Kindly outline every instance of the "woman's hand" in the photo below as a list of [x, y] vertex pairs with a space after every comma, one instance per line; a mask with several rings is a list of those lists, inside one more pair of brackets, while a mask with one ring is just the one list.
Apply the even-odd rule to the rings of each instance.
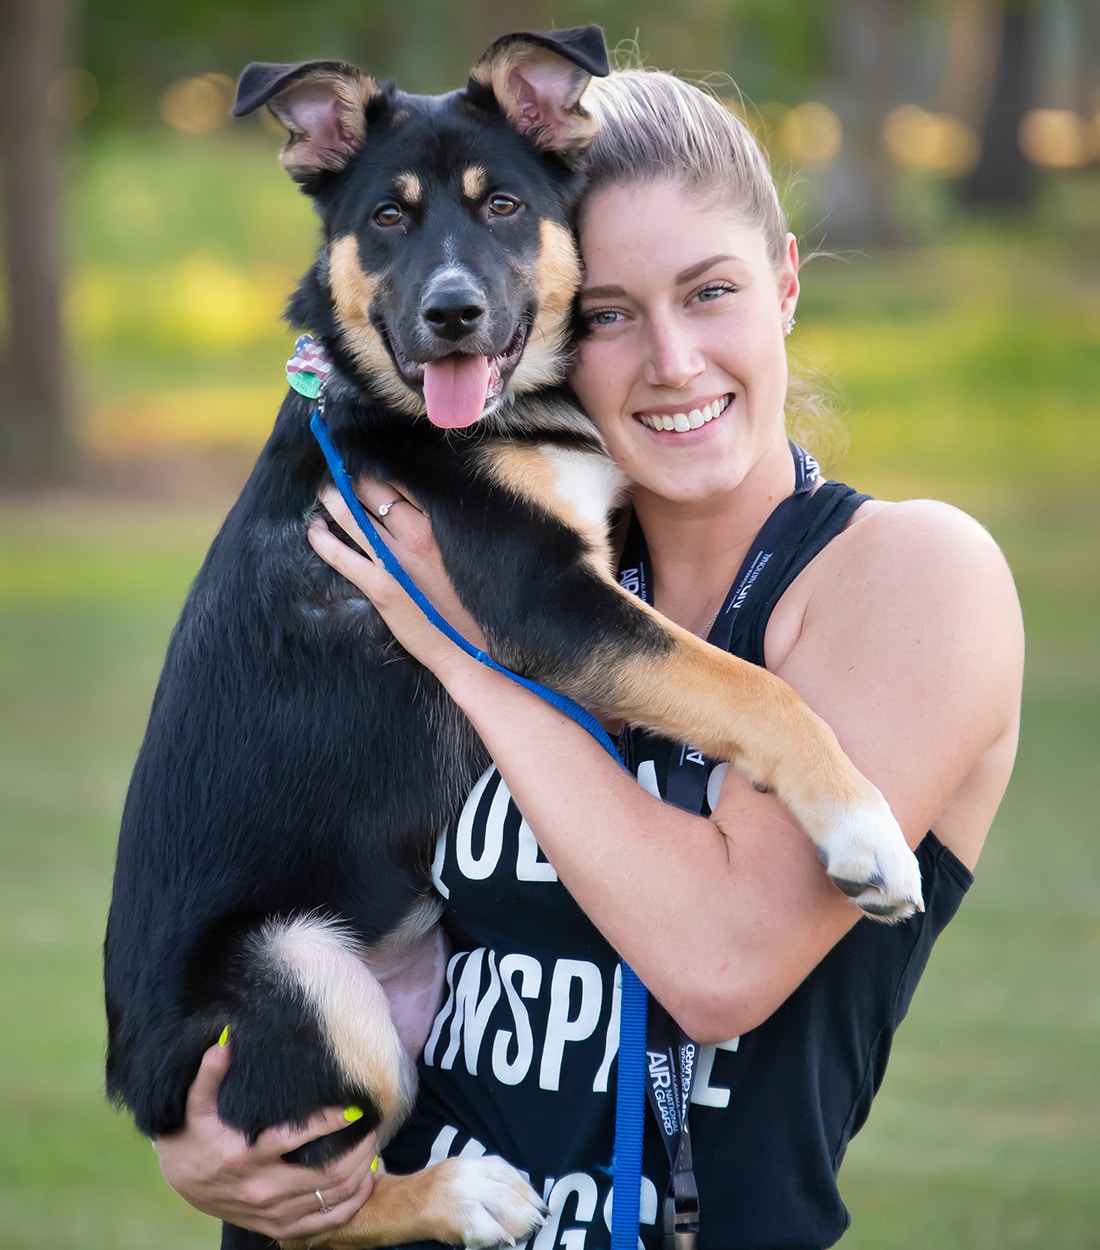
[[[487, 646], [480, 629], [460, 601], [445, 569], [427, 517], [392, 484], [362, 477], [356, 481], [356, 493], [401, 565], [438, 611], [461, 634], [477, 648]], [[311, 526], [307, 537], [318, 555], [352, 582], [370, 599], [400, 643], [419, 661], [442, 677], [448, 665], [461, 663], [466, 657], [427, 618], [391, 575], [371, 556], [361, 556], [333, 535], [319, 516]], [[340, 528], [368, 553], [371, 547], [335, 486], [327, 485], [318, 496], [321, 503]]]
[[372, 1194], [376, 1143], [374, 1133], [321, 1170], [286, 1163], [282, 1156], [306, 1143], [348, 1126], [342, 1109], [329, 1109], [312, 1116], [304, 1128], [278, 1127], [263, 1131], [251, 1148], [242, 1134], [224, 1123], [217, 1114], [217, 1094], [230, 1062], [229, 1046], [214, 1046], [207, 1051], [188, 1094], [185, 1129], [155, 1142], [162, 1171], [169, 1184], [195, 1208], [226, 1222], [278, 1239], [319, 1235], [346, 1225]]

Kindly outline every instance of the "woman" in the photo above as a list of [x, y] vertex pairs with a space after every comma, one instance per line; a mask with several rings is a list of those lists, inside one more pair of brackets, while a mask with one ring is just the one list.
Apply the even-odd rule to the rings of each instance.
[[[451, 1152], [498, 1152], [526, 1171], [552, 1208], [545, 1245], [605, 1246], [613, 1103], [607, 1080], [617, 1041], [616, 966], [621, 955], [700, 1050], [690, 1120], [701, 1206], [700, 1247], [830, 1246], [849, 1222], [834, 1181], [847, 1143], [863, 1121], [932, 943], [959, 905], [1006, 784], [1016, 748], [1023, 636], [1013, 583], [998, 550], [979, 525], [941, 503], [881, 503], [820, 482], [785, 437], [786, 347], [799, 296], [798, 254], [761, 155], [745, 129], [710, 96], [663, 74], [628, 71], [593, 85], [585, 99], [600, 120], [579, 227], [585, 269], [574, 390], [633, 485], [625, 564], [646, 569], [655, 607], [682, 626], [727, 644], [711, 625], [754, 581], [742, 571], [775, 507], [791, 496], [814, 518], [778, 540], [770, 595], [749, 593], [734, 625], [733, 647], [787, 680], [833, 727], [852, 759], [885, 793], [921, 863], [927, 912], [893, 928], [863, 918], [823, 874], [810, 843], [783, 808], [723, 766], [687, 785], [676, 752], [640, 737], [631, 746], [640, 785], [570, 720], [448, 644], [382, 570], [316, 526], [312, 545], [370, 596], [405, 647], [435, 672], [482, 736], [495, 763], [441, 843], [435, 866], [455, 950], [446, 1000], [425, 1051], [418, 1111], [386, 1155], [398, 1172]], [[331, 1214], [319, 1212], [314, 1184], [279, 1162], [280, 1153], [343, 1123], [339, 1110], [317, 1117], [302, 1133], [273, 1129], [251, 1149], [217, 1122], [213, 1101], [229, 1053], [212, 1049], [192, 1089], [187, 1131], [160, 1143], [164, 1173], [199, 1208], [284, 1239], [340, 1226], [370, 1193], [371, 1142], [330, 1167], [320, 1187]], [[360, 495], [383, 525], [401, 561], [467, 637], [479, 637], [442, 573], [425, 519], [392, 483], [363, 482]], [[655, 1130], [646, 1147], [642, 1238], [656, 1245], [669, 1168]], [[335, 494], [324, 502], [353, 536], [356, 528]], [[692, 792], [687, 811], [661, 802], [649, 790], [673, 797]]]

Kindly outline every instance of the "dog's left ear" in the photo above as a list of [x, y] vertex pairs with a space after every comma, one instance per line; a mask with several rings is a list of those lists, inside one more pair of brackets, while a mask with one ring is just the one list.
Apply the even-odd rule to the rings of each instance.
[[466, 95], [475, 103], [484, 104], [489, 94], [517, 130], [528, 135], [537, 146], [571, 160], [579, 158], [591, 140], [596, 124], [580, 100], [592, 76], [605, 76], [610, 71], [602, 28], [594, 25], [550, 32], [517, 32], [496, 40], [472, 69]]

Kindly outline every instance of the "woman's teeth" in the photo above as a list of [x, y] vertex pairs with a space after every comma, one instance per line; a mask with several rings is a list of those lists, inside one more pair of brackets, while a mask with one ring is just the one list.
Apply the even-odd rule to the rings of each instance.
[[726, 395], [700, 408], [693, 409], [686, 413], [664, 414], [638, 414], [638, 419], [645, 425], [657, 431], [672, 431], [683, 432], [701, 427], [721, 414], [731, 402], [732, 396]]

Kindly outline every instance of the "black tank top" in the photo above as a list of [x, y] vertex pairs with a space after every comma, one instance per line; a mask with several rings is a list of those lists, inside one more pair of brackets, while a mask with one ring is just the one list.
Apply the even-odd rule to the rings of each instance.
[[[557, 879], [494, 768], [479, 781], [460, 816], [439, 839], [434, 878], [447, 903], [444, 922], [453, 945], [445, 997], [420, 1063], [421, 1091], [414, 1115], [384, 1153], [393, 1172], [411, 1171], [447, 1156], [497, 1154], [520, 1166], [552, 1210], [546, 1225], [528, 1244], [531, 1250], [608, 1250], [620, 960]], [[701, 1211], [699, 1250], [815, 1250], [834, 1244], [850, 1222], [835, 1181], [848, 1142], [863, 1123], [883, 1076], [894, 1033], [904, 1016], [935, 940], [957, 909], [973, 877], [930, 832], [918, 848], [927, 911], [895, 927], [861, 919], [766, 1022], [737, 1039], [700, 1048], [690, 1118]], [[865, 497], [829, 481], [818, 488], [784, 546], [775, 552], [734, 628], [732, 652], [762, 665], [765, 628], [774, 605], [796, 576], [842, 527]], [[647, 1112], [641, 1203], [641, 1242], [647, 1249], [661, 1245], [659, 1206], [668, 1184], [668, 1158]], [[641, 782], [663, 796], [670, 744], [645, 736], [632, 763]], [[711, 772], [704, 811], [712, 807], [726, 764]], [[569, 786], [570, 778], [547, 776], [547, 786]]]

